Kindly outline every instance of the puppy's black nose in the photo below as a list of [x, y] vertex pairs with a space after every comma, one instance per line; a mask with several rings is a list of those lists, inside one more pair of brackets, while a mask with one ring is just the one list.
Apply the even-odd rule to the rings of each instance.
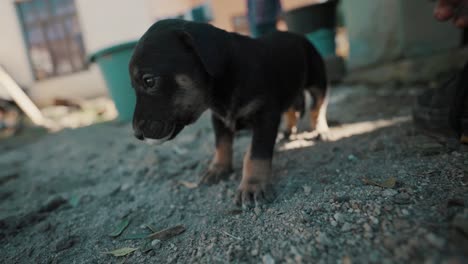
[[144, 140], [144, 137], [142, 132], [138, 130], [135, 130], [134, 132], [134, 136], [139, 140]]

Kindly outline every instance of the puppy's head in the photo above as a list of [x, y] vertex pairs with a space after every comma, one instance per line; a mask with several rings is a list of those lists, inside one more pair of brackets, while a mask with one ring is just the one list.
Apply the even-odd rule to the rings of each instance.
[[138, 43], [129, 65], [130, 77], [137, 97], [133, 120], [134, 135], [139, 139], [154, 143], [160, 143], [172, 139], [186, 126], [196, 121], [205, 110], [209, 107], [212, 83], [215, 78], [221, 75], [225, 67], [227, 56], [225, 50], [226, 37], [227, 33], [207, 24], [188, 22], [181, 20], [164, 20], [156, 23], [145, 33]]

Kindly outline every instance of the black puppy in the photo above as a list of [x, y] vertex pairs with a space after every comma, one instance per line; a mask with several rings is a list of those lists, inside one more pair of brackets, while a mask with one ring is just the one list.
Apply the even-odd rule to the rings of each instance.
[[292, 131], [297, 121], [297, 115], [292, 107], [295, 101], [302, 96], [304, 91], [310, 92], [314, 102], [311, 108], [311, 129], [325, 132], [328, 128], [325, 117], [327, 80], [323, 61], [313, 46], [302, 36], [285, 32], [276, 32], [259, 39], [254, 39], [225, 31], [206, 24], [171, 19], [157, 22], [144, 34], [137, 45], [129, 66], [132, 84], [135, 89], [137, 99], [133, 122], [134, 133], [138, 139], [158, 143], [173, 139], [185, 126], [195, 122], [206, 109], [212, 110], [212, 121], [215, 133], [216, 149], [213, 160], [202, 180], [205, 183], [215, 183], [225, 178], [232, 169], [232, 147], [235, 130], [249, 128], [253, 130], [253, 139], [244, 158], [243, 173], [236, 199], [237, 204], [249, 205], [253, 203], [269, 201], [273, 198], [272, 181], [272, 159], [275, 142], [282, 114], [286, 112], [288, 133]]

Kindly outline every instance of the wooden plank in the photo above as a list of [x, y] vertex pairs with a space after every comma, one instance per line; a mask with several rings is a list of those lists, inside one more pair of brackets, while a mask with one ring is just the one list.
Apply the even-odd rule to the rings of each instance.
[[21, 88], [5, 70], [1, 65], [0, 68], [0, 84], [7, 92], [26, 115], [32, 120], [35, 125], [45, 126], [47, 122], [40, 110], [32, 101]]

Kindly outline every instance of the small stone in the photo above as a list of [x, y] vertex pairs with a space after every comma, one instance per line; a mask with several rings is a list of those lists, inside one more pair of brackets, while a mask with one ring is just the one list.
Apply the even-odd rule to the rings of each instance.
[[155, 239], [151, 242], [151, 246], [154, 247], [160, 244], [161, 242], [161, 240]]
[[263, 264], [275, 264], [275, 260], [273, 258], [270, 254], [267, 254], [263, 256], [262, 259]]
[[335, 227], [337, 226], [337, 222], [333, 220], [332, 219], [331, 224], [334, 228]]
[[304, 193], [305, 195], [309, 195], [311, 193], [311, 189], [312, 189], [310, 186], [306, 185], [304, 186], [303, 187]]
[[410, 214], [408, 210], [406, 209], [402, 209], [401, 211], [403, 215], [408, 216]]
[[342, 227], [341, 230], [341, 231], [346, 232], [350, 231], [352, 228], [351, 224], [347, 222], [345, 222]]
[[344, 256], [342, 259], [342, 263], [345, 264], [352, 264], [352, 261], [350, 257], [348, 256]]
[[343, 215], [340, 213], [335, 213], [333, 217], [337, 222], [343, 222]]
[[56, 252], [59, 252], [70, 248], [75, 245], [78, 241], [78, 237], [76, 236], [69, 236], [71, 237], [67, 237], [58, 241], [55, 246]]
[[330, 239], [325, 233], [321, 232], [319, 232], [317, 239], [316, 239], [318, 243], [319, 243], [325, 246], [331, 244], [331, 240]]
[[373, 216], [368, 217], [370, 218], [371, 222], [375, 225], [379, 224], [379, 220], [375, 217]]
[[262, 209], [258, 206], [257, 205], [254, 209], [254, 213], [258, 216], [262, 213]]
[[363, 227], [366, 232], [371, 232], [372, 230], [371, 226], [367, 223], [364, 223]]
[[407, 204], [411, 203], [411, 198], [409, 194], [407, 193], [398, 193], [394, 198], [394, 202], [397, 204]]
[[432, 233], [428, 233], [426, 236], [427, 241], [431, 244], [439, 249], [443, 249], [444, 245], [445, 245], [445, 241], [441, 238]]
[[396, 195], [397, 194], [399, 193], [396, 190], [392, 189], [386, 189], [382, 191], [382, 196], [387, 197], [391, 197]]
[[467, 216], [468, 214], [458, 213], [454, 218], [451, 224], [454, 227], [466, 235], [468, 235], [468, 218]]
[[355, 155], [351, 154], [349, 154], [347, 158], [348, 158], [349, 161], [354, 161], [352, 162], [357, 161], [358, 161], [358, 159]]
[[125, 191], [129, 189], [130, 189], [131, 185], [130, 183], [125, 183], [121, 186], [120, 190], [123, 191]]
[[42, 213], [50, 212], [54, 211], [66, 203], [67, 203], [67, 200], [60, 196], [59, 196], [49, 199], [39, 210], [39, 212]]
[[253, 256], [257, 256], [259, 252], [258, 251], [257, 249], [253, 249], [251, 252], [252, 257]]

